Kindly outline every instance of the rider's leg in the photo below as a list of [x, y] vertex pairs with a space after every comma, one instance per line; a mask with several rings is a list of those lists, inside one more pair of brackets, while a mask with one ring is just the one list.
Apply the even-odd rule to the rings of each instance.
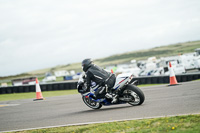
[[105, 93], [106, 95], [105, 91], [106, 93], [106, 88], [104, 87], [99, 87], [94, 94], [95, 94], [95, 99], [98, 99], [105, 98]]
[[110, 91], [110, 87], [109, 89], [107, 85], [105, 85], [106, 89], [106, 93], [105, 97], [109, 99], [112, 99], [112, 93]]
[[111, 99], [112, 99], [111, 103], [116, 103], [118, 100], [118, 95], [114, 93], [112, 93], [112, 88], [108, 88], [108, 90], [105, 96], [106, 98]]

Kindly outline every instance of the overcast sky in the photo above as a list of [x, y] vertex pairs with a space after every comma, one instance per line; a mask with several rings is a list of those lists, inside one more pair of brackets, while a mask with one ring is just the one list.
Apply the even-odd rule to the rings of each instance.
[[45, 68], [77, 62], [81, 62], [85, 58], [89, 58], [96, 59], [109, 56], [115, 54], [144, 49], [181, 42], [200, 40], [200, 0], [115, 0], [0, 0], [0, 76], [7, 76], [35, 70]]

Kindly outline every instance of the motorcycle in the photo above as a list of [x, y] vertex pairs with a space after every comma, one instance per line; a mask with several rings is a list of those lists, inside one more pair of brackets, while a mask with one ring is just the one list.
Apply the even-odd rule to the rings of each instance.
[[111, 102], [112, 100], [106, 97], [98, 99], [95, 99], [95, 93], [98, 89], [98, 88], [102, 86], [97, 85], [93, 82], [92, 81], [90, 89], [88, 92], [86, 89], [86, 83], [85, 76], [83, 75], [80, 76], [77, 86], [79, 94], [80, 93], [81, 93], [83, 102], [89, 107], [93, 109], [99, 109], [103, 106], [102, 105], [106, 106], [120, 104], [125, 104], [127, 103], [133, 106], [141, 105], [144, 102], [145, 98], [144, 94], [141, 89], [140, 90], [137, 86], [138, 82], [136, 79], [135, 81], [131, 83], [133, 76], [132, 74], [120, 74], [116, 77], [116, 81], [114, 86], [111, 90], [112, 93], [118, 95], [118, 99], [116, 103], [113, 103]]

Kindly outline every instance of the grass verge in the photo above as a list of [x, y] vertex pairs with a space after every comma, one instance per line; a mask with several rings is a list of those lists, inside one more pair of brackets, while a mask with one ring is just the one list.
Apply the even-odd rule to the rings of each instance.
[[70, 126], [54, 128], [40, 129], [35, 130], [21, 131], [17, 133], [55, 133], [59, 132], [68, 133], [163, 133], [167, 132], [168, 133], [199, 133], [200, 131], [200, 114], [195, 114], [197, 115], [190, 115], [180, 116], [168, 117], [158, 118], [148, 119], [134, 120], [128, 121], [114, 122], [97, 124], [93, 124], [78, 126]]
[[[32, 99], [36, 98], [36, 93], [34, 92], [30, 92], [28, 93], [21, 93], [5, 94], [1, 94], [0, 97], [0, 101], [4, 101], [15, 100], [25, 99], [29, 99], [34, 98]], [[48, 97], [59, 96], [72, 94], [76, 94], [78, 93], [77, 90], [73, 89], [75, 90], [69, 90], [53, 91], [46, 91], [42, 92], [43, 97]]]

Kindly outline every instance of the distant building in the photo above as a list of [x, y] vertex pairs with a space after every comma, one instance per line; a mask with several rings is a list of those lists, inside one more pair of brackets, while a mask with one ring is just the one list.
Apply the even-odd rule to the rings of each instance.
[[65, 70], [60, 70], [62, 71], [55, 71], [54, 73], [56, 77], [60, 77], [69, 75], [69, 72]]
[[198, 49], [195, 49], [195, 51], [198, 57], [200, 54], [200, 48], [196, 48]]
[[13, 86], [27, 85], [35, 84], [35, 81], [36, 77], [27, 77], [29, 78], [25, 78], [15, 79], [11, 81]]
[[6, 83], [1, 83], [1, 87], [7, 87], [9, 85]]

